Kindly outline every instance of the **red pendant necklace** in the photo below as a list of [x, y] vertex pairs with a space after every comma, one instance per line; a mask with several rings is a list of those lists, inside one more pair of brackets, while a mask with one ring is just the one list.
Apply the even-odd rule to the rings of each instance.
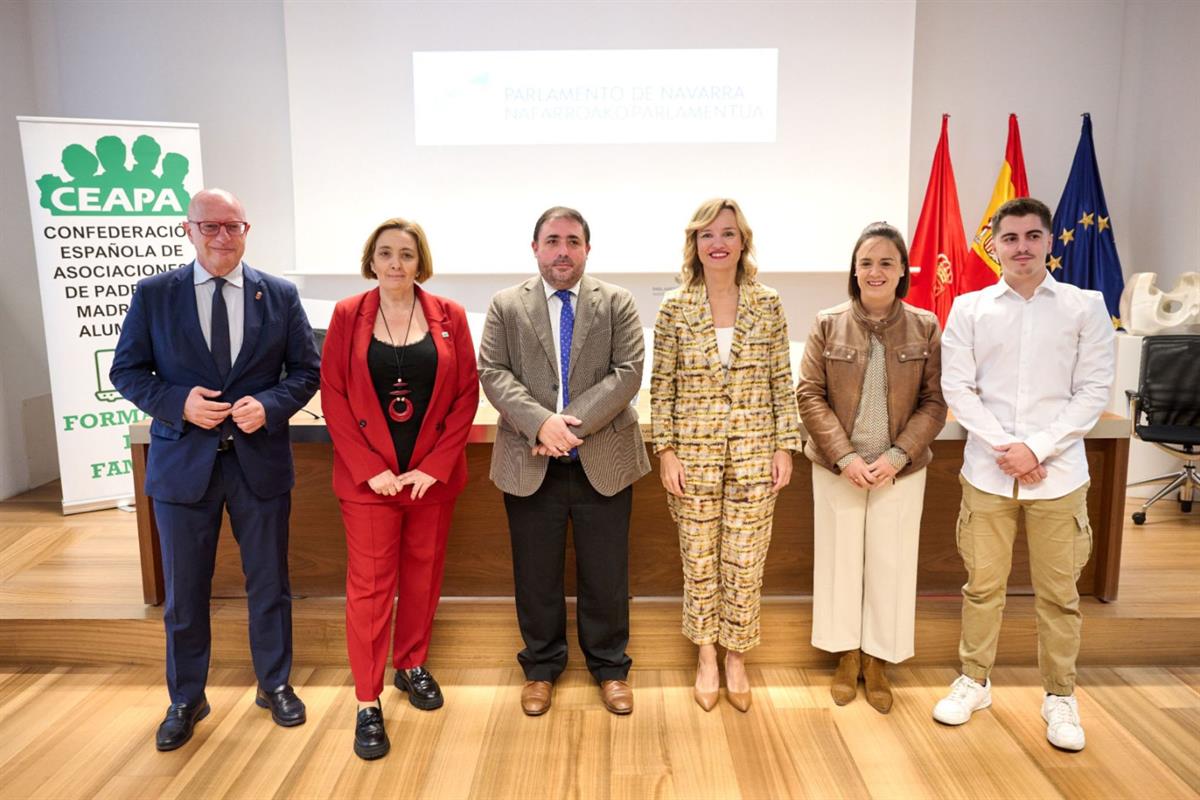
[[416, 303], [416, 294], [414, 289], [412, 305], [406, 326], [404, 341], [402, 347], [397, 349], [381, 303], [379, 313], [385, 327], [396, 363], [397, 377], [389, 394], [392, 398], [388, 406], [388, 416], [397, 423], [403, 423], [411, 419], [414, 414], [414, 408], [412, 403], [408, 398], [410, 391], [402, 377], [402, 366]]

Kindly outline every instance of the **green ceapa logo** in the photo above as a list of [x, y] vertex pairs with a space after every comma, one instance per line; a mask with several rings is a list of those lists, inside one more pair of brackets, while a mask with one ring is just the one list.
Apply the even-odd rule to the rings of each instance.
[[40, 205], [56, 216], [88, 215], [93, 216], [182, 216], [191, 198], [182, 186], [189, 169], [189, 160], [175, 151], [162, 154], [162, 147], [153, 137], [144, 134], [137, 137], [132, 146], [133, 166], [127, 167], [127, 146], [120, 137], [113, 135], [100, 137], [96, 142], [94, 152], [81, 144], [72, 144], [63, 149], [61, 158], [62, 166], [69, 178], [47, 173], [35, 181], [41, 192]]

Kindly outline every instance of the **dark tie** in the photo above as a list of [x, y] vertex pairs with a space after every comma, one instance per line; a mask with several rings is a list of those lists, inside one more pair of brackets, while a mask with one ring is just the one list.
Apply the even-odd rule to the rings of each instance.
[[[571, 292], [567, 290], [559, 290], [554, 293], [561, 300], [561, 308], [559, 324], [560, 342], [560, 367], [563, 405], [564, 409], [569, 405], [570, 399], [569, 387], [570, 359], [574, 321], [574, 314], [571, 302]], [[570, 456], [573, 460], [578, 458], [577, 449], [571, 449]]]
[[[223, 389], [231, 370], [231, 352], [230, 335], [227, 308], [223, 294], [223, 286], [228, 282], [223, 278], [213, 278], [214, 290], [211, 320], [211, 349], [218, 371]], [[231, 417], [227, 417], [219, 424], [220, 439], [232, 439], [235, 427]]]
[[227, 283], [226, 278], [212, 278], [215, 289], [212, 301], [211, 328], [211, 349], [221, 382], [223, 386], [231, 370], [231, 350], [229, 325], [227, 308], [223, 294], [223, 286]]

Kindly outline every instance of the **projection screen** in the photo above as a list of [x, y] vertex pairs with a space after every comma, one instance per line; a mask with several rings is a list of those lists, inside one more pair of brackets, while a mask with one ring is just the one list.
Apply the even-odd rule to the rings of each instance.
[[808, 3], [348, 3], [288, 2], [285, 7], [297, 243], [297, 273], [355, 273], [366, 234], [383, 219], [398, 216], [420, 221], [429, 235], [436, 272], [465, 274], [528, 273], [533, 267], [529, 248], [533, 223], [545, 207], [573, 205], [588, 218], [593, 236], [589, 270], [604, 272], [673, 272], [678, 269], [685, 224], [700, 201], [717, 195], [738, 199], [754, 230], [759, 262], [765, 271], [841, 271], [856, 235], [869, 221], [886, 220], [907, 231], [914, 2]]

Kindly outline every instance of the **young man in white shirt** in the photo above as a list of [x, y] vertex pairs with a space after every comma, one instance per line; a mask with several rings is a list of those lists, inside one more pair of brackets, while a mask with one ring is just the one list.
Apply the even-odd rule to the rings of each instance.
[[1086, 503], [1089, 478], [1082, 437], [1096, 424], [1108, 401], [1114, 372], [1114, 331], [1101, 294], [1056, 281], [1046, 267], [1053, 241], [1051, 215], [1046, 205], [1032, 198], [1017, 198], [999, 207], [991, 222], [997, 257], [1004, 271], [998, 284], [956, 298], [942, 339], [944, 396], [955, 417], [968, 431], [961, 480], [963, 494], [956, 538], [969, 575], [964, 586], [960, 654], [962, 673], [933, 711], [936, 721], [957, 726], [991, 703], [989, 674], [994, 663], [1018, 519], [1024, 516], [1039, 635], [1039, 663], [1045, 694], [1042, 710], [1050, 743], [1065, 750], [1082, 750], [1085, 740], [1073, 694], [1081, 626], [1077, 579], [1092, 550]]

